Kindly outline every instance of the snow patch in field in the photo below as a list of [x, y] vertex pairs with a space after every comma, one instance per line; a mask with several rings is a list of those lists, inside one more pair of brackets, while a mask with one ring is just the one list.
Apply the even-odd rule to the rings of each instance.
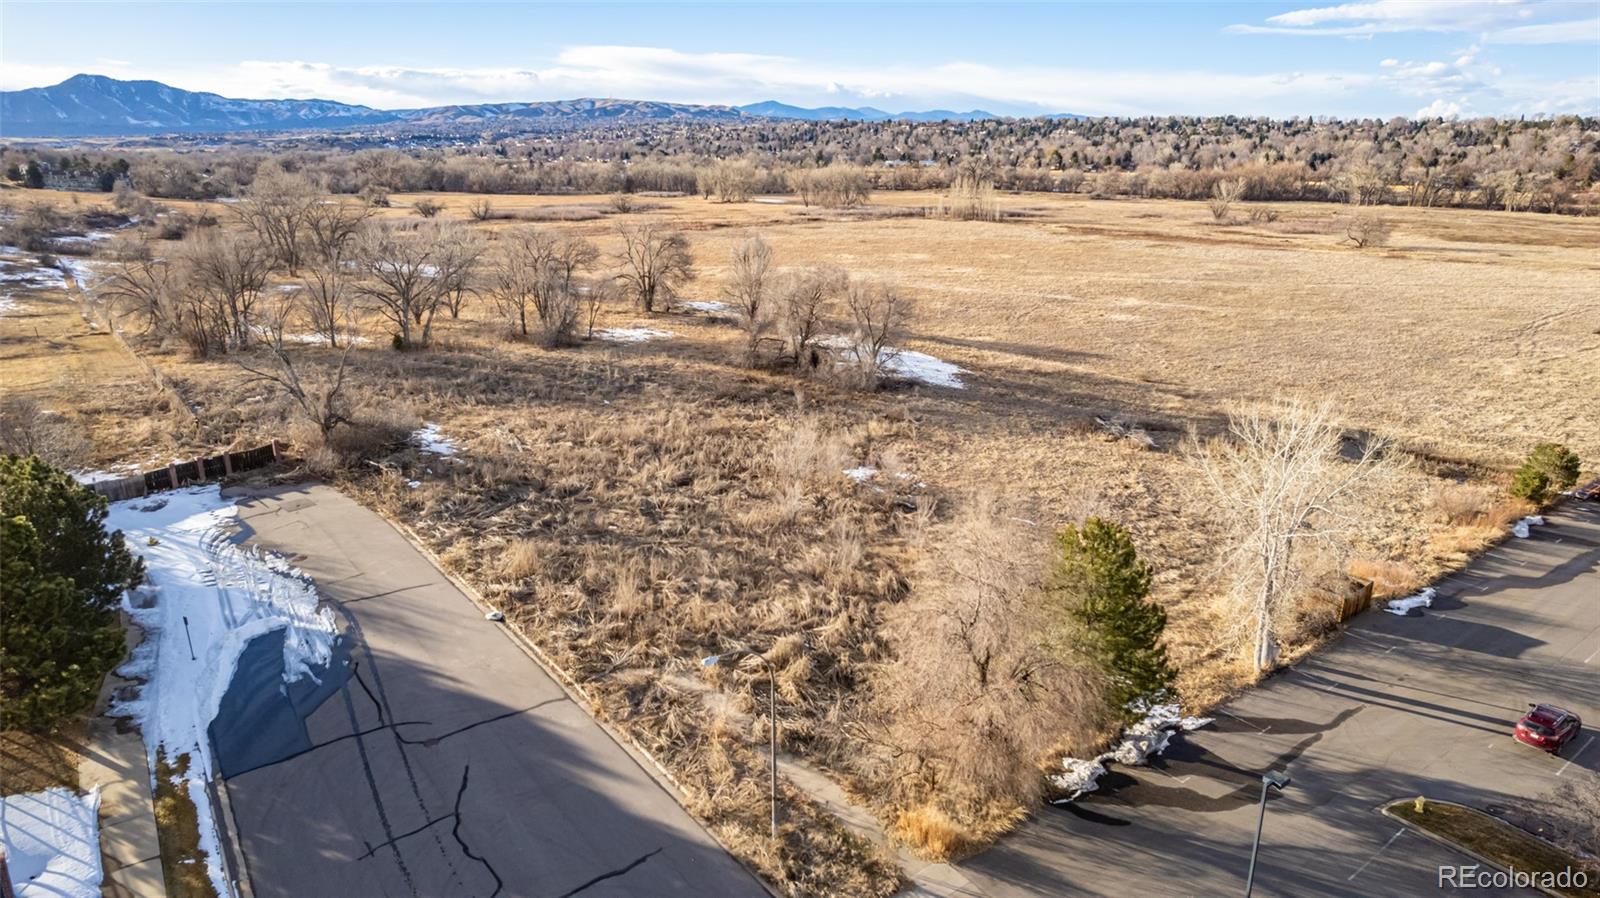
[[158, 748], [172, 761], [185, 754], [190, 758], [184, 786], [195, 800], [202, 844], [208, 851], [207, 871], [219, 895], [230, 895], [205, 787], [215, 771], [208, 728], [217, 713], [244, 648], [257, 636], [283, 629], [284, 680], [292, 682], [329, 663], [337, 630], [331, 610], [321, 606], [314, 584], [281, 557], [239, 547], [227, 535], [238, 514], [234, 504], [214, 484], [112, 503], [106, 525], [124, 533], [128, 547], [146, 561], [146, 584], [124, 597], [124, 610], [147, 635], [118, 673], [142, 683], [134, 700], [115, 702], [110, 713], [137, 720], [145, 737], [153, 772]]
[[733, 311], [732, 307], [726, 303], [714, 301], [685, 301], [678, 304], [684, 308], [711, 313], [725, 313]]
[[783, 198], [771, 197], [758, 197], [752, 201], [759, 204], [764, 204], [783, 205], [790, 204], [789, 200]]
[[90, 288], [90, 284], [96, 275], [94, 270], [90, 263], [60, 257], [58, 264], [61, 268], [65, 285], [74, 282], [81, 291], [88, 292]]
[[73, 246], [91, 245], [112, 238], [112, 234], [106, 231], [91, 231], [84, 235], [69, 235], [52, 238], [52, 242], [62, 245]]
[[1436, 595], [1436, 589], [1432, 587], [1427, 587], [1412, 595], [1401, 599], [1388, 601], [1383, 609], [1389, 613], [1401, 616], [1408, 616], [1412, 610], [1425, 607], [1431, 607], [1433, 600]]
[[1212, 723], [1212, 718], [1187, 717], [1182, 715], [1178, 703], [1135, 708], [1143, 713], [1143, 717], [1125, 730], [1118, 745], [1090, 760], [1067, 757], [1062, 759], [1062, 772], [1048, 777], [1052, 785], [1060, 791], [1070, 793], [1067, 797], [1055, 800], [1053, 804], [1066, 804], [1096, 789], [1098, 780], [1106, 771], [1106, 764], [1112, 762], [1132, 766], [1141, 766], [1164, 751], [1172, 735], [1177, 732], [1189, 732]]
[[420, 447], [423, 451], [446, 457], [454, 455], [458, 450], [458, 445], [451, 439], [443, 435], [438, 425], [434, 423], [424, 425], [412, 434], [411, 441]]
[[80, 484], [88, 485], [99, 482], [121, 480], [132, 476], [140, 472], [131, 470], [119, 472], [100, 470], [81, 470], [69, 472], [71, 477]]
[[52, 281], [61, 276], [61, 272], [55, 269], [37, 266], [30, 268], [14, 268], [0, 273], [0, 282], [28, 282], [41, 280]]
[[22, 307], [12, 294], [0, 294], [0, 315], [7, 314], [13, 310]]
[[41, 792], [10, 795], [0, 798], [0, 839], [16, 898], [99, 898], [102, 873], [97, 814], [100, 797], [98, 787], [82, 797], [64, 788], [51, 788]]
[[[929, 385], [963, 390], [965, 385], [959, 376], [969, 371], [956, 365], [927, 354], [910, 350], [889, 347], [879, 351], [879, 363], [888, 375]], [[861, 351], [849, 336], [838, 335], [820, 341], [821, 345], [838, 351], [843, 358], [853, 361], [859, 357]]]
[[844, 470], [843, 472], [844, 476], [857, 483], [863, 483], [875, 477], [879, 472], [876, 467], [864, 465]]
[[1545, 522], [1542, 516], [1528, 516], [1521, 519], [1513, 526], [1512, 531], [1513, 536], [1517, 538], [1528, 538], [1530, 535], [1530, 526], [1543, 526]]
[[633, 343], [644, 342], [656, 339], [670, 338], [675, 335], [670, 332], [644, 327], [634, 327], [630, 328], [608, 328], [595, 331], [596, 336], [606, 341]]

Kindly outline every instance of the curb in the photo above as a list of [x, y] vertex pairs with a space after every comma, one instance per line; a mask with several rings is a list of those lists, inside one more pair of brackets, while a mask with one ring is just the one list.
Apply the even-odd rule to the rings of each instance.
[[[684, 806], [682, 801], [685, 791], [672, 774], [652, 754], [629, 739], [612, 725], [594, 713], [597, 703], [582, 687], [548, 657], [546, 653], [514, 627], [504, 622], [496, 622], [497, 628], [541, 667], [574, 703], [582, 707], [587, 715], [653, 779], [675, 799], [701, 831], [747, 872], [773, 898], [787, 898]], [[403, 537], [438, 571], [484, 613], [500, 610], [483, 599], [477, 590], [443, 566], [438, 558], [409, 527], [382, 514], [377, 515]]]
[[[1398, 799], [1378, 808], [1380, 814], [1399, 823], [1409, 831], [1417, 833], [1436, 843], [1465, 855], [1485, 865], [1504, 872], [1510, 872], [1507, 867], [1445, 837], [1432, 832], [1391, 813], [1388, 808], [1397, 802], [1403, 802], [1409, 799]], [[1502, 825], [1515, 829], [1512, 824], [1479, 810], [1452, 802], [1427, 799], [1428, 803], [1454, 807], [1482, 817], [1488, 818]], [[1524, 887], [1554, 898], [1571, 898], [1568, 894], [1551, 890], [1531, 883]], [[1535, 836], [1528, 834], [1534, 840], [1548, 845], [1549, 843]]]

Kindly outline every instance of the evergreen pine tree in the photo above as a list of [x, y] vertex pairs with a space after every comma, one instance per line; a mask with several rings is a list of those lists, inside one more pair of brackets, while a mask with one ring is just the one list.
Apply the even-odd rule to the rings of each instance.
[[1166, 611], [1148, 599], [1151, 571], [1140, 559], [1128, 532], [1116, 524], [1092, 517], [1080, 527], [1069, 526], [1057, 535], [1057, 556], [1046, 578], [1045, 589], [1053, 605], [1084, 637], [1111, 683], [1109, 698], [1118, 709], [1132, 718], [1138, 706], [1165, 699], [1176, 676], [1161, 641], [1166, 621]]

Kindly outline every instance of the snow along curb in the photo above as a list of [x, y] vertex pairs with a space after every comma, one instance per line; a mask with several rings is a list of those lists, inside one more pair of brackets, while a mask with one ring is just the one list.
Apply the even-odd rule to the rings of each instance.
[[1165, 750], [1173, 733], [1189, 732], [1210, 724], [1214, 718], [1183, 717], [1176, 702], [1146, 707], [1143, 719], [1125, 729], [1117, 746], [1089, 760], [1066, 757], [1062, 758], [1063, 773], [1048, 776], [1049, 782], [1060, 790], [1072, 792], [1069, 796], [1050, 802], [1059, 805], [1071, 803], [1083, 795], [1095, 791], [1099, 777], [1107, 772], [1106, 763], [1113, 762], [1129, 766], [1145, 766], [1151, 757], [1159, 756]]
[[[727, 844], [685, 807], [682, 800], [687, 793], [672, 774], [648, 751], [635, 743], [593, 711], [600, 705], [537, 645], [508, 623], [500, 623], [497, 628], [539, 665], [575, 704], [584, 709], [588, 716], [652, 778], [666, 791], [674, 795], [677, 802], [701, 830], [774, 898], [785, 898]], [[476, 589], [447, 569], [438, 558], [409, 527], [380, 513], [379, 518], [385, 521], [413, 546], [429, 563], [486, 615], [499, 610], [483, 598]]]

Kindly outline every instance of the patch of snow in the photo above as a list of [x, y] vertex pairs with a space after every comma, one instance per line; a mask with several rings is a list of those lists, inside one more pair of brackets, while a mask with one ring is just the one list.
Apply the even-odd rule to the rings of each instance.
[[488, 612], [484, 615], [486, 620], [497, 622], [505, 621], [504, 614], [497, 610]]
[[80, 484], [86, 485], [101, 482], [119, 480], [133, 476], [139, 472], [133, 471], [124, 471], [120, 472], [100, 470], [83, 470], [70, 472], [71, 477]]
[[1545, 522], [1542, 516], [1528, 516], [1521, 519], [1513, 526], [1512, 531], [1513, 536], [1517, 538], [1528, 538], [1530, 534], [1530, 526], [1543, 526]]
[[406, 483], [409, 488], [414, 490], [419, 489], [422, 485], [421, 481], [415, 480], [407, 480]]
[[373, 264], [374, 270], [387, 273], [409, 274], [414, 273], [423, 277], [432, 278], [438, 275], [439, 269], [436, 265], [425, 263], [417, 264], [393, 261], [379, 261]]
[[1055, 800], [1054, 804], [1066, 804], [1097, 788], [1097, 779], [1106, 772], [1106, 764], [1112, 762], [1132, 766], [1143, 766], [1150, 758], [1163, 753], [1173, 733], [1193, 731], [1211, 723], [1213, 718], [1186, 717], [1182, 715], [1178, 703], [1133, 707], [1144, 716], [1126, 729], [1120, 742], [1112, 749], [1088, 760], [1066, 757], [1062, 759], [1062, 772], [1047, 778], [1060, 791], [1070, 793], [1067, 797]]
[[215, 771], [208, 730], [232, 678], [239, 657], [252, 638], [282, 629], [284, 680], [293, 682], [328, 664], [337, 630], [331, 610], [321, 606], [314, 584], [281, 557], [240, 547], [227, 537], [238, 511], [214, 484], [111, 504], [106, 527], [123, 531], [129, 548], [146, 561], [146, 584], [124, 598], [124, 610], [147, 635], [118, 673], [143, 682], [135, 699], [114, 703], [111, 713], [138, 721], [148, 747], [152, 772], [158, 748], [171, 760], [187, 753], [190, 761], [185, 784], [199, 812], [201, 845], [208, 849], [208, 873], [219, 895], [230, 895], [205, 787]]
[[0, 272], [0, 281], [9, 282], [24, 282], [41, 280], [53, 281], [63, 275], [59, 270], [45, 267], [33, 267], [25, 269], [18, 268]]
[[[957, 389], [965, 389], [960, 375], [969, 372], [965, 369], [927, 354], [910, 350], [889, 347], [879, 351], [879, 363], [888, 375], [935, 386]], [[848, 336], [839, 335], [822, 340], [821, 345], [837, 350], [842, 356], [852, 360], [858, 357], [861, 350]]]
[[606, 341], [633, 343], [644, 342], [656, 339], [663, 339], [673, 337], [672, 333], [645, 327], [633, 327], [629, 328], [608, 328], [595, 331], [596, 336]]
[[53, 243], [70, 246], [79, 245], [90, 245], [112, 238], [112, 234], [106, 231], [92, 231], [84, 235], [71, 235], [52, 238]]
[[759, 204], [789, 204], [790, 200], [774, 197], [758, 197], [752, 201]]
[[7, 314], [13, 310], [22, 307], [12, 294], [0, 294], [0, 315]]
[[99, 898], [102, 873], [97, 814], [100, 797], [98, 787], [82, 797], [58, 786], [41, 792], [8, 795], [0, 799], [0, 844], [4, 849], [7, 866], [17, 898]]
[[94, 269], [90, 263], [66, 258], [61, 258], [57, 260], [63, 274], [64, 280], [68, 278], [77, 285], [81, 291], [88, 292], [90, 288], [90, 284], [95, 275]]
[[843, 472], [844, 476], [857, 483], [863, 483], [875, 477], [878, 473], [878, 468], [864, 465], [844, 470]]
[[423, 451], [447, 457], [455, 454], [459, 448], [453, 440], [443, 435], [437, 424], [426, 424], [411, 435], [411, 441], [419, 446]]
[[1432, 587], [1427, 587], [1408, 597], [1387, 602], [1383, 609], [1389, 613], [1401, 616], [1407, 616], [1414, 609], [1425, 607], [1430, 607], [1436, 594], [1436, 589]]
[[715, 301], [685, 301], [677, 304], [685, 308], [697, 311], [716, 313], [723, 313], [733, 311], [732, 306], [726, 303]]

